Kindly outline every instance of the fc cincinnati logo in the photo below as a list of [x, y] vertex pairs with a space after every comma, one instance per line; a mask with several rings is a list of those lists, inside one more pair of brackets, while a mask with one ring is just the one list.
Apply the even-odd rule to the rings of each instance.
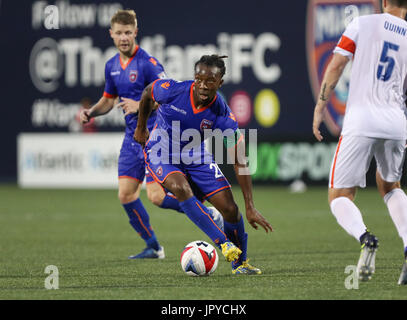
[[132, 70], [131, 72], [130, 70], [129, 77], [130, 82], [134, 83], [136, 81], [138, 72], [136, 71], [138, 70]]
[[158, 176], [162, 176], [163, 172], [163, 170], [161, 166], [159, 166], [156, 171], [156, 173]]
[[213, 122], [209, 120], [205, 119], [204, 118], [201, 122], [200, 126], [200, 130], [202, 131], [206, 129], [211, 129], [213, 125]]
[[[378, 1], [372, 0], [310, 0], [308, 4], [306, 35], [306, 39], [309, 75], [313, 93], [315, 100], [317, 100], [323, 76], [327, 66], [332, 56], [332, 52], [344, 31], [347, 24], [355, 17], [380, 12]], [[351, 68], [351, 63], [348, 64], [344, 71], [342, 76], [335, 89], [328, 104], [325, 123], [329, 131], [334, 135], [339, 135], [341, 130], [347, 100]]]

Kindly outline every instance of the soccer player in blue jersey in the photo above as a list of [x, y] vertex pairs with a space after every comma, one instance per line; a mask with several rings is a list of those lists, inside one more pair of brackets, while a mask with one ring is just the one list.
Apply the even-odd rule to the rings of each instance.
[[[144, 90], [139, 108], [139, 118], [134, 137], [136, 141], [145, 146], [145, 158], [148, 169], [154, 179], [175, 195], [186, 215], [220, 247], [227, 261], [232, 261], [232, 273], [237, 274], [260, 274], [261, 270], [250, 265], [247, 258], [247, 245], [248, 237], [244, 227], [244, 220], [235, 202], [228, 182], [212, 158], [208, 161], [206, 153], [202, 154], [200, 144], [205, 137], [205, 129], [219, 129], [224, 132], [229, 131], [226, 138], [226, 144], [237, 160], [234, 165], [236, 176], [242, 190], [245, 202], [247, 220], [256, 230], [260, 224], [267, 232], [272, 230], [272, 226], [254, 207], [250, 174], [240, 174], [246, 166], [244, 154], [240, 154], [245, 149], [237, 147], [244, 142], [235, 118], [228, 106], [217, 92], [223, 82], [222, 78], [225, 73], [224, 57], [216, 55], [205, 55], [195, 64], [195, 80], [180, 82], [168, 79], [154, 81]], [[188, 178], [205, 194], [205, 198], [222, 213], [224, 220], [224, 231], [218, 228], [208, 213], [208, 209], [193, 194]], [[199, 141], [195, 150], [188, 148], [193, 141], [187, 137], [195, 132], [199, 134]], [[151, 134], [148, 125], [151, 115], [159, 103], [155, 124]]]
[[[137, 258], [164, 258], [164, 251], [157, 238], [150, 224], [149, 216], [139, 197], [141, 185], [145, 176], [145, 166], [142, 148], [138, 143], [133, 140], [133, 134], [138, 120], [138, 105], [144, 88], [153, 81], [166, 76], [163, 67], [155, 58], [151, 56], [136, 44], [137, 26], [136, 13], [132, 10], [120, 10], [111, 18], [111, 25], [110, 34], [119, 52], [114, 57], [107, 61], [105, 68], [105, 89], [102, 97], [91, 109], [83, 110], [80, 117], [82, 123], [88, 123], [91, 118], [106, 114], [113, 108], [115, 99], [122, 101], [117, 105], [123, 108], [126, 124], [126, 130], [124, 140], [120, 152], [118, 164], [119, 182], [119, 199], [128, 216], [131, 225], [145, 241], [147, 246], [140, 254], [128, 257], [132, 259]], [[149, 198], [153, 200], [153, 203], [163, 208], [170, 208], [182, 212], [178, 202], [175, 197], [164, 193], [161, 187], [152, 178], [147, 176], [147, 193]], [[150, 130], [155, 121], [155, 112], [149, 119], [148, 126]], [[217, 212], [213, 209], [210, 214], [216, 218]], [[222, 223], [219, 218], [217, 222]]]

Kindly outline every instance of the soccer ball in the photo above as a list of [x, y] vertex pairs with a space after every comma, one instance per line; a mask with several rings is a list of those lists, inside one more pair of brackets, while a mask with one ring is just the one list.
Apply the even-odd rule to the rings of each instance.
[[181, 266], [183, 270], [187, 275], [194, 276], [205, 276], [209, 275], [215, 271], [217, 267], [218, 263], [218, 255], [216, 249], [210, 244], [204, 241], [197, 240], [199, 241], [194, 241], [186, 245], [181, 255]]

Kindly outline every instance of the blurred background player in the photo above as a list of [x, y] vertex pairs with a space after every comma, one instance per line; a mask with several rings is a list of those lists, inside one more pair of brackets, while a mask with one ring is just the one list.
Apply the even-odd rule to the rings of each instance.
[[[91, 122], [93, 117], [104, 115], [110, 111], [117, 102], [116, 106], [123, 108], [126, 124], [126, 130], [124, 140], [120, 151], [118, 168], [119, 172], [119, 199], [128, 216], [131, 225], [145, 241], [147, 246], [141, 253], [130, 257], [130, 259], [147, 258], [165, 258], [164, 249], [159, 243], [150, 223], [148, 214], [139, 197], [142, 183], [146, 173], [143, 153], [140, 145], [133, 140], [133, 134], [137, 123], [139, 102], [143, 89], [151, 82], [160, 78], [166, 78], [163, 66], [154, 58], [137, 45], [135, 40], [138, 31], [136, 15], [133, 10], [120, 10], [111, 18], [111, 25], [110, 34], [119, 53], [108, 61], [105, 68], [105, 89], [102, 98], [92, 108], [81, 110], [80, 120], [85, 126]], [[147, 195], [150, 201], [159, 207], [171, 209], [182, 212], [178, 202], [174, 196], [165, 193], [160, 185], [154, 182], [151, 176], [147, 175]], [[223, 226], [223, 220], [221, 215], [215, 208], [211, 208], [210, 213], [219, 226]], [[149, 129], [154, 124], [155, 114], [149, 119]]]
[[[138, 107], [138, 101], [145, 86], [156, 79], [165, 77], [164, 69], [160, 63], [137, 45], [135, 40], [138, 31], [136, 15], [133, 10], [119, 10], [111, 19], [110, 35], [119, 52], [105, 64], [105, 89], [102, 97], [92, 108], [83, 110], [81, 114], [81, 122], [86, 124], [94, 117], [106, 114], [113, 108], [115, 99], [119, 97], [123, 104], [134, 104]], [[141, 146], [132, 139], [138, 116], [137, 113], [125, 113], [126, 129], [124, 140], [120, 151], [118, 168], [119, 174], [119, 188], [118, 197], [129, 218], [130, 225], [140, 234], [148, 246], [139, 254], [128, 258], [165, 258], [164, 249], [159, 243], [150, 223], [148, 214], [139, 197], [141, 185], [145, 176], [144, 158]], [[154, 116], [149, 124], [154, 124]]]
[[378, 189], [388, 208], [391, 217], [404, 244], [404, 262], [398, 284], [407, 284], [407, 196], [400, 187], [407, 135], [406, 108], [405, 104], [407, 84], [407, 24], [404, 19], [407, 12], [407, 0], [383, 0], [383, 14], [369, 15], [355, 18], [347, 27], [335, 49], [333, 57], [327, 68], [321, 86], [320, 95], [314, 111], [313, 132], [319, 142], [323, 138], [319, 130], [327, 103], [348, 61], [353, 58], [352, 71], [343, 127], [331, 168], [329, 186], [329, 200], [331, 211], [343, 229], [360, 242], [362, 251], [356, 268], [361, 280], [369, 280], [375, 270], [375, 257], [378, 246], [378, 239], [366, 228], [360, 211], [353, 202], [357, 187], [366, 187], [366, 176], [372, 157], [376, 160], [377, 167], [376, 178]]
[[[145, 144], [145, 154], [147, 167], [154, 179], [175, 195], [180, 202], [181, 208], [192, 221], [211, 238], [228, 261], [232, 261], [232, 273], [237, 274], [260, 274], [261, 270], [250, 265], [247, 258], [247, 243], [248, 237], [244, 227], [244, 220], [234, 199], [228, 182], [211, 156], [202, 163], [203, 157], [208, 156], [201, 148], [204, 137], [204, 129], [219, 129], [223, 132], [228, 129], [233, 134], [227, 138], [228, 149], [233, 155], [235, 160], [234, 167], [237, 179], [243, 193], [246, 207], [246, 219], [256, 230], [260, 224], [268, 232], [273, 228], [254, 206], [252, 192], [251, 177], [247, 172], [241, 173], [242, 168], [247, 170], [243, 148], [237, 146], [245, 143], [237, 122], [229, 107], [217, 93], [223, 82], [225, 71], [225, 64], [222, 56], [202, 56], [195, 66], [195, 80], [180, 82], [169, 79], [155, 81], [144, 90], [140, 104], [139, 119], [134, 137], [140, 144]], [[224, 230], [218, 228], [211, 217], [207, 208], [193, 194], [188, 178], [202, 191], [206, 199], [222, 213], [224, 221]], [[198, 146], [193, 152], [184, 149], [190, 141], [176, 141], [172, 136], [173, 132], [177, 132], [181, 138], [183, 131], [192, 129], [199, 134]], [[149, 136], [148, 122], [150, 115], [157, 106], [156, 102], [160, 104], [154, 129]], [[154, 157], [156, 147], [159, 146], [161, 160]], [[186, 157], [192, 161], [185, 161]]]

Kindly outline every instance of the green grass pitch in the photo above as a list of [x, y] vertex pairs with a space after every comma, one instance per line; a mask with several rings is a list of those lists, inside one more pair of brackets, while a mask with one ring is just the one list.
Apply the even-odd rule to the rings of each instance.
[[[262, 269], [263, 274], [259, 276], [233, 276], [230, 267], [220, 253], [218, 269], [209, 277], [196, 278], [185, 275], [181, 269], [179, 259], [184, 245], [193, 240], [210, 240], [183, 215], [173, 211], [156, 208], [147, 199], [143, 190], [142, 199], [151, 215], [151, 222], [160, 242], [165, 248], [166, 256], [165, 260], [129, 261], [126, 256], [140, 252], [144, 247], [144, 243], [129, 225], [127, 217], [118, 202], [115, 190], [22, 190], [12, 185], [0, 185], [0, 299], [141, 299], [152, 300], [225, 299], [229, 300], [276, 299], [407, 299], [407, 286], [397, 286], [402, 263], [402, 244], [383, 202], [374, 188], [359, 190], [356, 201], [364, 216], [366, 224], [381, 240], [376, 262], [376, 273], [369, 283], [359, 283], [359, 289], [345, 289], [346, 265], [356, 265], [359, 254], [359, 244], [341, 229], [329, 211], [326, 188], [311, 188], [303, 194], [294, 194], [284, 187], [255, 187], [254, 194], [256, 207], [271, 223], [276, 230], [268, 235], [261, 229], [256, 231], [246, 223], [246, 229], [249, 235], [248, 255], [252, 264]], [[48, 275], [44, 272], [47, 265], [56, 265], [59, 271], [59, 290], [46, 290], [43, 284]], [[240, 207], [245, 208], [239, 187], [235, 186], [233, 190], [235, 198]]]

